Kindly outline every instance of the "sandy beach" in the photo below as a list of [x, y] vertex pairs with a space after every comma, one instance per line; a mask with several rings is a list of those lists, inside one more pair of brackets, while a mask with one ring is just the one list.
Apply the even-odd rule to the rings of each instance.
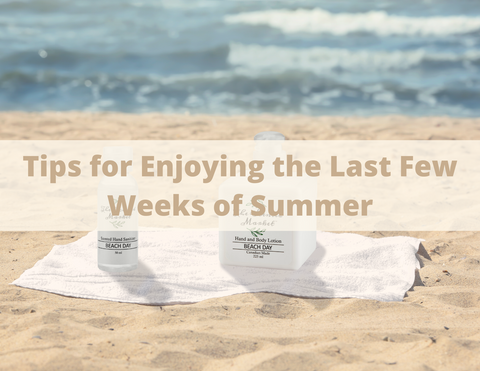
[[[305, 299], [274, 294], [241, 294], [188, 305], [152, 306], [73, 298], [8, 285], [50, 252], [54, 244], [67, 244], [84, 236], [86, 232], [0, 232], [0, 370], [149, 370], [153, 369], [180, 370], [475, 370], [480, 368], [480, 232], [365, 232], [360, 234], [373, 237], [407, 235], [425, 239], [418, 258], [422, 265], [415, 284], [401, 303], [354, 299]], [[251, 139], [251, 133], [269, 130], [280, 131], [293, 140], [383, 139], [464, 140], [480, 140], [480, 119], [392, 116], [374, 117], [239, 116], [184, 115], [58, 112], [33, 113], [17, 112], [0, 112], [0, 140], [129, 139], [145, 140], [180, 139]]]

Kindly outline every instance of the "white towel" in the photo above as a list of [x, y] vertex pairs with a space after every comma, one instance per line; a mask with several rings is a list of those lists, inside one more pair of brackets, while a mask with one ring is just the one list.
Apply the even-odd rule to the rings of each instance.
[[106, 273], [97, 268], [96, 230], [75, 242], [65, 245], [56, 245], [46, 257], [36, 263], [34, 267], [25, 271], [13, 284], [19, 286], [74, 297], [159, 305], [196, 302], [207, 299], [248, 292], [270, 292], [308, 298], [360, 298], [387, 301], [401, 301], [414, 282], [415, 272], [419, 265], [416, 255], [421, 240], [409, 237], [370, 238], [354, 234], [317, 233], [317, 249], [298, 271], [230, 266], [221, 266], [218, 257], [218, 230], [189, 230], [168, 229], [157, 231], [139, 231], [139, 265], [136, 270], [125, 273]]

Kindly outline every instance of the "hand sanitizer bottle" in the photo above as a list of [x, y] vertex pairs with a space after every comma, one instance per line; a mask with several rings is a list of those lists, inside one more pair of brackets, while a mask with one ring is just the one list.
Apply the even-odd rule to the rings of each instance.
[[[238, 216], [228, 215], [219, 219], [219, 257], [222, 264], [229, 265], [296, 270], [302, 266], [316, 248], [316, 222], [315, 217], [302, 217], [273, 215], [268, 213], [267, 203], [272, 200], [278, 206], [281, 201], [285, 206], [286, 200], [302, 200], [306, 199], [315, 200], [317, 191], [316, 181], [309, 177], [280, 177], [275, 174], [273, 163], [278, 157], [284, 161], [286, 156], [282, 148], [282, 144], [285, 138], [281, 133], [273, 132], [263, 132], [255, 135], [255, 149], [253, 155], [253, 161], [263, 161], [263, 169], [264, 179], [260, 182], [252, 184], [246, 177], [232, 177], [225, 181], [219, 188], [219, 198], [231, 201], [235, 195], [242, 194], [242, 204]], [[252, 216], [252, 210], [257, 210], [258, 203], [264, 205], [267, 211], [261, 216]], [[264, 197], [254, 202], [256, 196]]]
[[[97, 240], [98, 254], [98, 267], [102, 270], [114, 273], [124, 272], [136, 269], [138, 261], [138, 217], [135, 202], [138, 195], [138, 187], [136, 181], [129, 173], [131, 166], [125, 166], [128, 162], [133, 160], [133, 152], [131, 147], [112, 146], [104, 148], [102, 159], [103, 168], [108, 170], [98, 185], [98, 236]], [[113, 202], [116, 211], [120, 210], [119, 215], [114, 216], [110, 207]], [[110, 195], [112, 203], [108, 200]], [[105, 165], [108, 160], [108, 166]]]

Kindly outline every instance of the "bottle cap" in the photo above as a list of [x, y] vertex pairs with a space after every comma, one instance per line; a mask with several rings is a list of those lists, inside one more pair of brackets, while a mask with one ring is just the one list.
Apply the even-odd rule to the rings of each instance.
[[263, 131], [265, 132], [261, 132], [256, 135], [255, 134], [254, 140], [285, 140], [285, 136], [282, 134], [278, 132], [272, 131]]

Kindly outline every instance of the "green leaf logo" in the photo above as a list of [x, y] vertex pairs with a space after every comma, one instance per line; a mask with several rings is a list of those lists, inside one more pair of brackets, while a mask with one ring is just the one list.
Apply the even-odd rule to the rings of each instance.
[[110, 221], [111, 224], [117, 229], [123, 227], [124, 223], [125, 223], [125, 221], [121, 221], [117, 220], [115, 221]]
[[267, 231], [265, 230], [266, 229], [262, 230], [261, 230], [257, 228], [258, 229], [248, 229], [254, 237], [256, 237], [263, 236], [263, 233]]

